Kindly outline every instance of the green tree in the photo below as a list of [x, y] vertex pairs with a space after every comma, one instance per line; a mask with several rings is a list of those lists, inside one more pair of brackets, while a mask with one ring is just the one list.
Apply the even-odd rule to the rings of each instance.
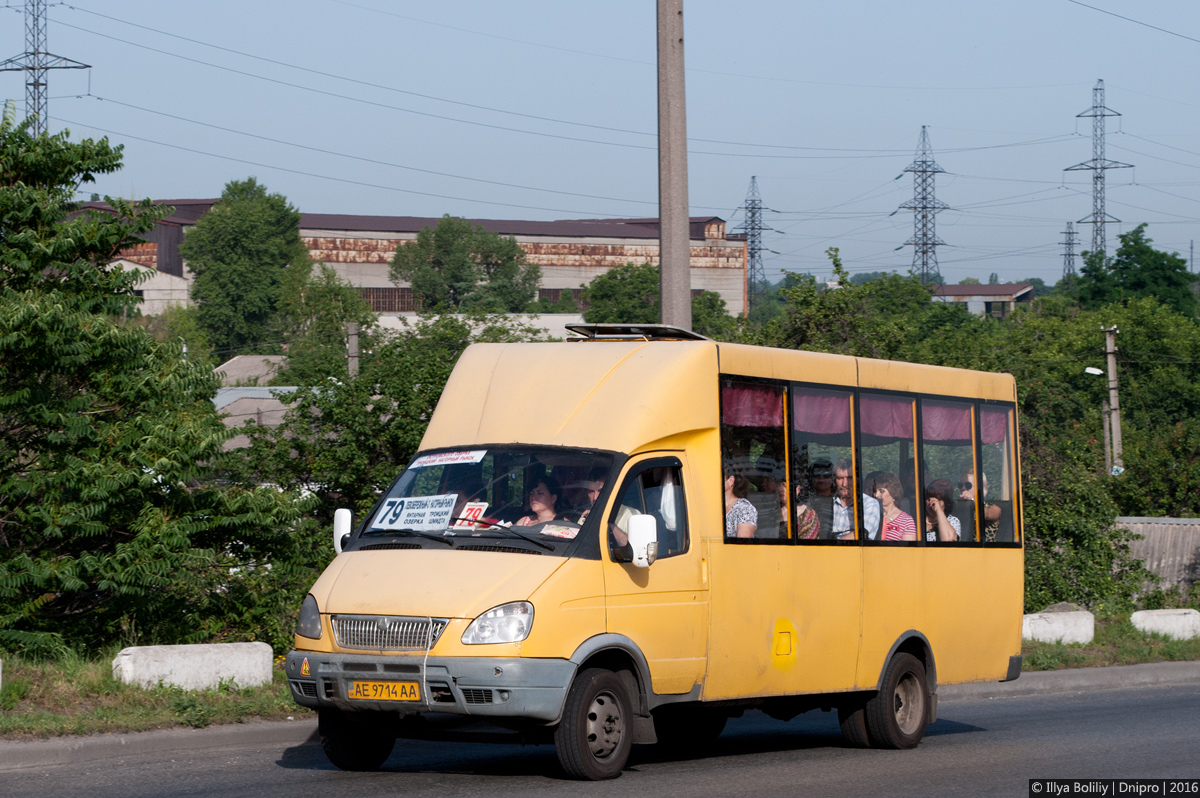
[[408, 281], [421, 308], [434, 312], [521, 313], [527, 311], [535, 297], [540, 276], [540, 267], [527, 261], [524, 251], [514, 238], [493, 233], [464, 219], [445, 215], [435, 227], [420, 230], [416, 241], [399, 246], [389, 268], [392, 282]]
[[278, 385], [311, 385], [331, 376], [342, 378], [347, 375], [347, 322], [359, 324], [360, 351], [370, 348], [370, 338], [378, 333], [372, 329], [378, 318], [354, 288], [339, 277], [331, 266], [320, 264], [314, 269], [309, 262], [291, 265], [286, 273], [281, 291], [278, 326], [285, 340], [287, 357], [285, 366], [272, 382]]
[[962, 285], [980, 285], [981, 283], [979, 279], [974, 277], [966, 277], [957, 284]]
[[1131, 231], [1118, 235], [1120, 244], [1113, 258], [1107, 259], [1100, 253], [1084, 252], [1084, 264], [1078, 280], [1078, 298], [1087, 309], [1144, 297], [1154, 297], [1186, 316], [1195, 317], [1197, 308], [1196, 297], [1189, 288], [1195, 277], [1189, 272], [1187, 260], [1179, 255], [1154, 249], [1151, 245], [1154, 241], [1146, 236], [1146, 226], [1145, 222]]
[[659, 322], [661, 315], [659, 309], [660, 281], [658, 268], [648, 263], [637, 265], [630, 263], [623, 266], [614, 268], [594, 278], [584, 290], [581, 297], [586, 309], [583, 316], [588, 323], [624, 323], [653, 324]]
[[1045, 281], [1041, 278], [1035, 277], [1030, 277], [1020, 281], [1029, 284], [1033, 287], [1035, 299], [1050, 295], [1054, 288], [1046, 285]]
[[181, 246], [181, 253], [195, 277], [191, 294], [197, 309], [197, 320], [220, 357], [225, 358], [238, 354], [270, 354], [280, 351], [279, 306], [288, 266], [307, 268], [310, 256], [299, 235], [300, 215], [281, 194], [272, 194], [253, 177], [227, 184], [219, 201], [191, 228]]
[[[830, 248], [827, 253], [831, 260], [837, 287], [829, 289], [814, 282], [806, 282], [782, 292], [788, 304], [787, 316], [781, 327], [784, 344], [795, 348], [890, 359], [904, 357], [911, 341], [922, 336], [923, 318], [934, 310], [930, 289], [913, 278], [892, 274], [860, 284], [852, 283], [841, 262], [837, 248]], [[947, 306], [950, 310], [961, 316], [959, 309]]]
[[[143, 329], [118, 321], [136, 306], [136, 274], [109, 265], [119, 251], [150, 230], [171, 208], [107, 198], [116, 214], [79, 213], [73, 198], [79, 186], [120, 168], [121, 150], [104, 140], [71, 142], [67, 133], [33, 136], [28, 122], [17, 124], [9, 105], [0, 121], [0, 644], [30, 648], [93, 645], [120, 638], [180, 643], [208, 637], [232, 617], [253, 612], [239, 587], [254, 578], [283, 589], [294, 569], [296, 503], [273, 489], [228, 490], [214, 486], [228, 433], [210, 403], [217, 384], [211, 368], [183, 359], [180, 344], [159, 344]], [[277, 568], [259, 568], [268, 556]]]
[[[627, 264], [599, 275], [584, 289], [581, 299], [586, 308], [584, 318], [589, 323], [657, 324], [660, 320], [660, 280], [658, 267], [648, 263], [640, 265]], [[703, 291], [692, 299], [693, 330], [700, 334], [719, 339], [726, 339], [736, 334], [737, 322], [727, 311], [723, 299], [715, 292]]]
[[857, 273], [851, 276], [849, 281], [855, 285], [861, 285], [872, 281], [886, 278], [895, 275], [896, 272], [872, 271], [870, 272], [863, 272]]

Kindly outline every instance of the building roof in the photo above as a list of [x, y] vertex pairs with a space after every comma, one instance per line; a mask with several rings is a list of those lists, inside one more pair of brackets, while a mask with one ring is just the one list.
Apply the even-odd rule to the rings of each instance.
[[[578, 219], [547, 221], [468, 219], [472, 223], [497, 234], [515, 236], [629, 238], [657, 239], [659, 235], [658, 217], [644, 218]], [[416, 233], [439, 222], [440, 217], [421, 217], [302, 213], [300, 223], [301, 230], [328, 230], [354, 232]], [[186, 226], [194, 225], [218, 200], [214, 199], [162, 199], [153, 203], [174, 206], [174, 212], [162, 220], [163, 224]], [[719, 216], [689, 218], [689, 238], [705, 239], [708, 224], [725, 222]], [[112, 208], [105, 202], [84, 202], [81, 207], [110, 212]]]
[[219, 388], [213, 400], [215, 408], [219, 411], [223, 410], [234, 402], [241, 399], [276, 400], [279, 395], [288, 394], [297, 390], [295, 386], [282, 386], [278, 387], [225, 387]]
[[1028, 283], [1013, 284], [939, 285], [934, 295], [950, 297], [990, 297], [998, 300], [1006, 297], [1011, 301], [1033, 290], [1033, 286]]
[[216, 371], [221, 378], [221, 386], [256, 385], [269, 382], [280, 369], [285, 361], [285, 355], [243, 355], [234, 357], [218, 367]]

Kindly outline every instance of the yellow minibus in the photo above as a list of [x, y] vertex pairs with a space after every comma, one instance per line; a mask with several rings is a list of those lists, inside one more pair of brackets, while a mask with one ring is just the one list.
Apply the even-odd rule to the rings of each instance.
[[414, 459], [357, 525], [340, 509], [333, 524], [337, 555], [303, 601], [286, 670], [295, 701], [317, 710], [324, 751], [342, 769], [375, 769], [389, 757], [397, 737], [445, 736], [455, 722], [488, 720], [523, 741], [552, 742], [565, 772], [583, 779], [614, 778], [626, 764], [632, 744], [701, 745], [718, 737], [728, 719], [755, 708], [783, 721], [810, 709], [836, 710], [846, 740], [859, 747], [913, 748], [936, 717], [938, 685], [1016, 679], [1020, 673], [1023, 559], [1015, 384], [1011, 375], [714, 342], [683, 330], [657, 325], [575, 325], [565, 343], [473, 344], [458, 360]]

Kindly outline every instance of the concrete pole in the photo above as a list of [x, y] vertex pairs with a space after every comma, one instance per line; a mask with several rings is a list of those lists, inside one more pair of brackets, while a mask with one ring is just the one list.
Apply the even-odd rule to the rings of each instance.
[[348, 346], [348, 374], [351, 379], [357, 378], [359, 370], [358, 322], [347, 322]]
[[1106, 349], [1108, 372], [1109, 400], [1111, 419], [1112, 453], [1113, 463], [1109, 473], [1118, 474], [1124, 470], [1122, 454], [1121, 426], [1119, 402], [1117, 370], [1115, 356], [1116, 352], [1115, 335], [1120, 331], [1114, 326], [1103, 330], [1106, 334]]
[[1111, 430], [1111, 413], [1108, 399], [1102, 400], [1102, 419], [1103, 435], [1104, 457], [1104, 474], [1110, 474], [1112, 469]]
[[687, 157], [683, 25], [683, 0], [657, 0], [659, 185], [660, 219], [660, 301], [662, 323], [690, 330], [692, 325], [691, 310], [689, 212], [687, 178]]

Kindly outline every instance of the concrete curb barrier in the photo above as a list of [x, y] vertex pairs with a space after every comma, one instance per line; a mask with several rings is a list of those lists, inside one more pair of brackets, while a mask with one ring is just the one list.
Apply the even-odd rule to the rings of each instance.
[[1132, 613], [1131, 622], [1134, 627], [1143, 632], [1158, 633], [1177, 640], [1193, 639], [1200, 636], [1200, 611], [1192, 609], [1171, 609], [1167, 610], [1145, 610]]
[[272, 649], [268, 644], [260, 642], [129, 647], [120, 651], [112, 662], [114, 678], [126, 684], [134, 684], [148, 689], [160, 683], [190, 690], [216, 689], [222, 681], [232, 682], [243, 688], [268, 684], [272, 682]]
[[[308, 715], [300, 720], [233, 724], [200, 729], [175, 729], [135, 733], [56, 738], [49, 740], [0, 742], [0, 772], [22, 769], [71, 765], [85, 762], [179, 751], [277, 745], [281, 748], [318, 743], [316, 718]], [[938, 691], [939, 703], [1149, 686], [1200, 685], [1200, 661], [1189, 661], [1026, 673], [1013, 682], [941, 686]]]
[[1022, 626], [1022, 639], [1045, 642], [1078, 643], [1090, 643], [1094, 637], [1095, 620], [1093, 614], [1087, 611], [1074, 612], [1047, 612], [1024, 615]]

